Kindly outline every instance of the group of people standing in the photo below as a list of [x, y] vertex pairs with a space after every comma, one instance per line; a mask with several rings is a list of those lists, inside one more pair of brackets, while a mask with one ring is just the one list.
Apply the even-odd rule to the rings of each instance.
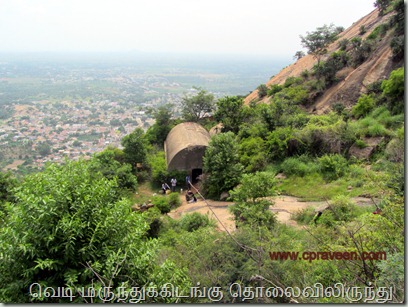
[[[164, 194], [167, 194], [167, 191], [175, 192], [176, 190], [177, 183], [177, 179], [173, 177], [170, 181], [171, 187], [166, 183], [164, 182], [162, 185], [162, 190]], [[186, 200], [188, 201], [193, 200], [195, 203], [197, 200], [194, 194], [190, 189], [191, 182], [190, 181], [190, 177], [188, 174], [186, 177], [186, 190], [187, 188], [186, 196]]]
[[177, 179], [176, 178], [172, 178], [170, 182], [171, 184], [171, 189], [168, 184], [164, 182], [162, 185], [162, 189], [165, 195], [169, 189], [170, 190], [172, 191], [170, 192], [175, 192], [177, 183]]

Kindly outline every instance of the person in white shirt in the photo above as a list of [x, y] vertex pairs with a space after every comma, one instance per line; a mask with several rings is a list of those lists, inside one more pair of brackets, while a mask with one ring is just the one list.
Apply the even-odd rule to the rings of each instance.
[[175, 178], [172, 178], [171, 181], [171, 188], [172, 192], [175, 192], [177, 181]]

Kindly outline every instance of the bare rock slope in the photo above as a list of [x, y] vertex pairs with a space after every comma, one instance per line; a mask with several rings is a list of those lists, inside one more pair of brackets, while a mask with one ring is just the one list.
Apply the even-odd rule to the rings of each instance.
[[[390, 47], [391, 31], [389, 31], [387, 35], [383, 37], [370, 57], [355, 69], [348, 67], [341, 72], [343, 76], [342, 80], [328, 89], [312, 104], [308, 107], [308, 111], [315, 111], [318, 115], [329, 111], [332, 104], [339, 102], [346, 106], [354, 105], [359, 96], [366, 91], [366, 86], [374, 81], [387, 78], [392, 70], [396, 68], [397, 64], [392, 61], [392, 52]], [[333, 52], [338, 50], [339, 41], [346, 39], [350, 40], [354, 37], [358, 37], [364, 39], [379, 25], [388, 21], [391, 15], [379, 16], [378, 8], [356, 22], [350, 27], [341, 33], [336, 41], [329, 46], [326, 58]], [[303, 71], [308, 70], [310, 71], [317, 62], [311, 55], [307, 55], [283, 69], [266, 83], [267, 87], [273, 84], [283, 84], [288, 77], [299, 77]], [[245, 98], [245, 103], [248, 104], [252, 101], [258, 100], [258, 91], [255, 90]], [[363, 25], [366, 31], [362, 36], [360, 30]], [[268, 103], [268, 97], [266, 97], [260, 102]]]

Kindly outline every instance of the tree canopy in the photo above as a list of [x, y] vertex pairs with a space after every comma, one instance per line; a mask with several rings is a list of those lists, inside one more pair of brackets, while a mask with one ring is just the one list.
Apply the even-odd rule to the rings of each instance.
[[222, 122], [223, 126], [222, 131], [225, 132], [231, 131], [236, 134], [238, 133], [239, 127], [242, 123], [245, 116], [244, 109], [243, 99], [235, 96], [230, 97], [228, 96], [218, 100], [216, 104], [216, 111], [214, 114], [215, 121]]
[[243, 168], [239, 161], [239, 150], [236, 136], [231, 132], [216, 135], [211, 139], [208, 147], [205, 152], [203, 160], [203, 171], [208, 174], [208, 178], [206, 180], [206, 184], [209, 196], [212, 197], [219, 198], [222, 192], [227, 192], [240, 182], [241, 173]]
[[206, 116], [210, 115], [214, 111], [215, 103], [214, 95], [202, 89], [198, 88], [198, 93], [193, 96], [187, 96], [183, 97], [182, 102], [182, 116], [185, 121], [199, 122]]
[[136, 128], [133, 132], [127, 135], [122, 139], [121, 143], [124, 148], [123, 150], [125, 158], [125, 161], [131, 164], [134, 169], [137, 163], [143, 163], [146, 161], [147, 149], [147, 143], [145, 137], [144, 131], [140, 128]]
[[152, 115], [156, 122], [151, 126], [150, 126], [146, 132], [146, 137], [147, 141], [151, 143], [159, 146], [163, 146], [163, 144], [167, 136], [171, 129], [174, 125], [172, 118], [173, 115], [172, 110], [173, 104], [167, 104], [158, 107], [154, 109], [152, 108], [147, 112]]
[[[0, 301], [5, 302], [23, 303], [31, 301], [53, 303], [61, 302], [70, 303], [70, 298], [54, 297], [29, 297], [27, 293], [31, 284], [38, 283], [43, 289], [47, 287], [70, 287], [76, 297], [74, 302], [86, 302], [86, 298], [78, 295], [77, 288], [93, 286], [97, 291], [103, 286], [112, 285], [114, 290], [124, 282], [125, 289], [131, 279], [133, 284], [143, 285], [148, 283], [160, 286], [167, 282], [176, 281], [183, 284], [183, 279], [187, 280], [184, 274], [168, 261], [157, 266], [155, 259], [157, 244], [154, 240], [146, 241], [143, 237], [149, 227], [143, 216], [131, 213], [129, 200], [119, 198], [116, 180], [103, 177], [100, 173], [94, 173], [86, 161], [71, 162], [67, 161], [65, 165], [60, 166], [52, 164], [43, 172], [27, 177], [15, 193], [15, 202], [6, 206], [5, 214], [6, 218], [0, 229]], [[96, 302], [103, 302], [95, 297]]]
[[309, 54], [312, 54], [314, 58], [318, 60], [317, 66], [320, 66], [321, 57], [327, 53], [327, 46], [331, 43], [336, 39], [338, 34], [343, 30], [338, 27], [336, 27], [332, 24], [329, 25], [325, 25], [318, 27], [315, 31], [311, 32], [307, 32], [305, 36], [300, 35], [302, 46], [307, 49]]

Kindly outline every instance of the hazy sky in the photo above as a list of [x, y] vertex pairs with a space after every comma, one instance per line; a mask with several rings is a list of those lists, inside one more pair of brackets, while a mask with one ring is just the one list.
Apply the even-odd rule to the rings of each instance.
[[0, 0], [0, 52], [7, 51], [98, 51], [103, 52], [140, 50], [145, 51], [199, 53], [213, 53], [282, 56], [293, 55], [301, 48], [299, 35], [303, 35], [323, 25], [332, 23], [347, 28], [354, 22], [374, 10], [373, 0], [211, 0]]

